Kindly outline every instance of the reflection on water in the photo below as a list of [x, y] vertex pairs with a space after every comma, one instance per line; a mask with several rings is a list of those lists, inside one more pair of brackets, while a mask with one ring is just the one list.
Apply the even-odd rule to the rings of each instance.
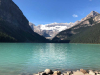
[[0, 75], [18, 75], [20, 73], [37, 73], [38, 71], [42, 71], [47, 68], [49, 68], [53, 70], [56, 69], [81, 69], [79, 68], [88, 69], [99, 69], [100, 71], [100, 58], [99, 60], [100, 52], [100, 45], [96, 45], [90, 44], [92, 45], [86, 44], [64, 44], [44, 43], [33, 43], [35, 44], [30, 43], [26, 43], [14, 44], [12, 44], [4, 43], [0, 44]]

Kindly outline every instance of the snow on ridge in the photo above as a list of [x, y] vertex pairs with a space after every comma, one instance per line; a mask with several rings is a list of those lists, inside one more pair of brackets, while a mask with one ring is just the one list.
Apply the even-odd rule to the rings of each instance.
[[61, 31], [66, 29], [74, 25], [75, 24], [71, 22], [69, 23], [59, 23], [53, 22], [55, 23], [48, 24], [42, 25], [44, 24], [40, 25], [40, 29], [43, 30], [56, 30], [54, 31], [58, 30], [56, 31]]

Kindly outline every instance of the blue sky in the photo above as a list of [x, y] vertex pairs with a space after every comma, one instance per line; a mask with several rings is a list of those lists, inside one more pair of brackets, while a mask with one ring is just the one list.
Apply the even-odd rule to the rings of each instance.
[[47, 24], [56, 22], [59, 23], [63, 23], [76, 22], [74, 21], [80, 20], [90, 13], [90, 12], [94, 10], [95, 11], [99, 12], [100, 14], [100, 0], [13, 0], [18, 6], [22, 11], [24, 15], [25, 15], [28, 20], [36, 25], [43, 24]]

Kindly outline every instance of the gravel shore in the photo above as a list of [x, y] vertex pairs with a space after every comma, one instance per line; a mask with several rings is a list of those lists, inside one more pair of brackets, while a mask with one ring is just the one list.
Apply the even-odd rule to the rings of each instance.
[[100, 71], [98, 70], [86, 70], [82, 69], [73, 71], [65, 71], [61, 72], [63, 71], [59, 71], [57, 70], [53, 71], [49, 69], [44, 70], [43, 72], [39, 72], [36, 74], [29, 74], [23, 73], [19, 75], [100, 75]]

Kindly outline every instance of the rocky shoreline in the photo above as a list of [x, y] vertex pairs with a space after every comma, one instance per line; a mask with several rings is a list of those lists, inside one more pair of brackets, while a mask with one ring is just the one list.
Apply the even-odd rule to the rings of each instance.
[[36, 73], [38, 74], [26, 74], [24, 73], [20, 75], [100, 75], [100, 70], [86, 70], [82, 69], [73, 71], [64, 71], [62, 72], [57, 70], [53, 71], [49, 69], [47, 69], [41, 72]]

